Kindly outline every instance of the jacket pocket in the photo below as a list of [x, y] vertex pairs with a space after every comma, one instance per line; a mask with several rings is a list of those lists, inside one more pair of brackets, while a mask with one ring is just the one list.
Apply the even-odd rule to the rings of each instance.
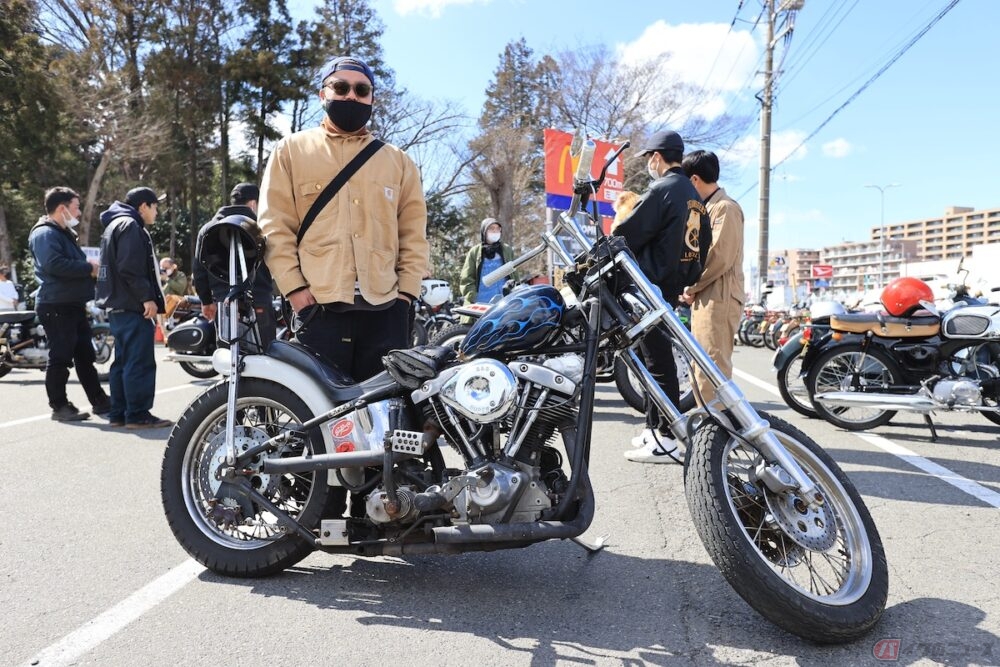
[[345, 250], [342, 244], [332, 244], [320, 246], [312, 243], [308, 243], [300, 246], [299, 260], [302, 273], [307, 282], [311, 285], [323, 286], [329, 289], [338, 281], [338, 274], [343, 271]]
[[371, 289], [378, 294], [387, 294], [396, 289], [398, 281], [396, 270], [396, 256], [388, 252], [373, 249], [369, 258], [368, 273], [368, 282]]

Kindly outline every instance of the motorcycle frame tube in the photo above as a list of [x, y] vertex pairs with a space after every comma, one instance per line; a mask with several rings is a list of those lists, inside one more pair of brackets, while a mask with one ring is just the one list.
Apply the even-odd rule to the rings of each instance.
[[[645, 276], [636, 263], [626, 251], [619, 251], [613, 259], [629, 276], [656, 311], [663, 311], [658, 321], [666, 326], [674, 340], [679, 340], [687, 353], [716, 389], [716, 397], [741, 428], [739, 435], [754, 444], [767, 459], [776, 463], [788, 473], [799, 493], [811, 503], [817, 487], [784, 448], [771, 430], [769, 424], [761, 418], [733, 381], [725, 377], [679, 318], [660, 296], [660, 292]], [[679, 437], [683, 437], [681, 414], [669, 401], [647, 370], [639, 376], [656, 406], [667, 415], [671, 422], [671, 430]], [[639, 360], [630, 349], [633, 364]], [[778, 493], [784, 489], [771, 489]]]

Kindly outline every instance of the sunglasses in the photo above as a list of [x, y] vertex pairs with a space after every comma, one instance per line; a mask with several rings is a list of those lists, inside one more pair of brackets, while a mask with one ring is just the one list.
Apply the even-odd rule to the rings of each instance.
[[343, 80], [335, 80], [330, 82], [325, 83], [324, 87], [329, 89], [339, 96], [346, 96], [352, 88], [358, 98], [366, 98], [372, 93], [373, 87], [371, 84], [361, 82], [353, 84]]

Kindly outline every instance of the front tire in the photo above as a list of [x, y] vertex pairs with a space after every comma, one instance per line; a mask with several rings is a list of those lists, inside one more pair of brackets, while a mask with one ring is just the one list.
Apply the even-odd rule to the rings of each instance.
[[812, 404], [805, 379], [800, 376], [802, 363], [802, 355], [798, 354], [786, 361], [777, 371], [777, 384], [781, 397], [790, 408], [802, 415], [811, 418], [817, 418], [818, 415]]
[[[164, 455], [161, 473], [161, 496], [167, 520], [177, 540], [192, 557], [212, 571], [225, 576], [258, 577], [273, 574], [293, 565], [313, 551], [314, 546], [295, 532], [285, 531], [274, 516], [248, 498], [242, 498], [214, 476], [225, 460], [225, 430], [228, 383], [210, 387], [189, 406], [171, 432]], [[284, 387], [262, 379], [245, 379], [240, 382], [237, 403], [237, 445], [241, 450], [270, 438], [314, 416], [303, 401]], [[269, 474], [259, 471], [259, 457], [250, 464], [251, 471], [246, 474], [252, 485], [290, 516], [309, 530], [320, 520], [329, 495], [325, 470], [307, 473]], [[261, 456], [280, 457], [326, 453], [322, 437], [314, 431], [308, 439], [293, 439], [274, 452]]]
[[788, 632], [818, 643], [844, 643], [861, 637], [876, 624], [884, 610], [888, 591], [888, 573], [883, 546], [872, 518], [853, 484], [824, 450], [804, 433], [780, 419], [760, 412], [787, 451], [818, 486], [823, 503], [811, 511], [796, 495], [780, 496], [767, 489], [752, 473], [761, 461], [759, 452], [733, 437], [712, 420], [699, 427], [694, 436], [685, 477], [687, 501], [704, 546], [730, 585], [761, 615]]
[[888, 423], [895, 415], [896, 411], [865, 407], [827, 406], [814, 399], [819, 393], [848, 391], [860, 387], [879, 387], [899, 384], [902, 376], [899, 366], [887, 353], [877, 346], [869, 346], [866, 354], [859, 343], [831, 346], [816, 359], [806, 379], [809, 395], [817, 415], [834, 425], [849, 431], [859, 431], [871, 429]]

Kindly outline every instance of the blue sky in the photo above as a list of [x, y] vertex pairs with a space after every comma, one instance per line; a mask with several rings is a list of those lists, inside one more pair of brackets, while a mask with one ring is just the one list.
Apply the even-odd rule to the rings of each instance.
[[[880, 194], [866, 184], [900, 184], [885, 193], [885, 223], [940, 216], [949, 205], [1000, 208], [1000, 134], [1000, 71], [996, 67], [996, 28], [1000, 23], [1000, 1], [962, 0], [903, 56], [773, 173], [770, 206], [770, 248], [820, 247], [848, 240], [863, 240], [879, 222]], [[764, 26], [751, 27], [761, 8], [760, 0], [746, 0], [731, 31], [729, 26], [737, 12], [738, 0], [615, 0], [374, 0], [373, 4], [386, 26], [382, 50], [400, 85], [423, 97], [452, 101], [476, 118], [503, 45], [522, 36], [537, 54], [601, 42], [633, 59], [668, 50], [677, 75], [692, 81], [708, 80], [724, 93], [706, 103], [704, 109], [756, 115], [759, 107], [753, 96], [759, 91]], [[788, 46], [778, 45], [776, 61], [785, 56], [773, 116], [772, 164], [782, 160], [949, 4], [949, 0], [805, 0]], [[722, 153], [724, 187], [744, 205], [748, 259], [756, 256], [758, 226], [759, 121], [755, 121], [732, 153]], [[292, 2], [293, 13], [304, 18], [307, 1]]]

